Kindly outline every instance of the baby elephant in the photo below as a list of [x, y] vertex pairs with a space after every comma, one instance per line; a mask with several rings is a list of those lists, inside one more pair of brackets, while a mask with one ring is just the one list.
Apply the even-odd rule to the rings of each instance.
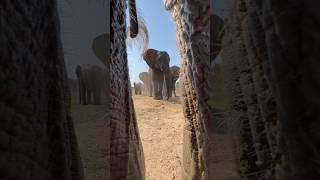
[[[176, 81], [179, 79], [180, 69], [178, 66], [171, 66], [170, 69], [171, 83], [172, 81], [171, 88], [172, 86], [172, 91], [174, 95], [175, 98], [176, 96], [176, 90], [175, 92]], [[171, 93], [169, 96], [171, 97]]]

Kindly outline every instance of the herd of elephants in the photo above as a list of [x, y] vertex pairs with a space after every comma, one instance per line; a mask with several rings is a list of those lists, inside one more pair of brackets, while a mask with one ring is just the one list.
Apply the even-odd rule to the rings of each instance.
[[[176, 98], [176, 83], [179, 77], [180, 69], [178, 66], [173, 66], [169, 67], [169, 63], [167, 63], [166, 68], [162, 70], [160, 68], [159, 70], [153, 66], [150, 65], [150, 68], [148, 72], [141, 72], [139, 75], [140, 80], [144, 83], [137, 82], [139, 83], [134, 82], [134, 91], [136, 95], [140, 95], [143, 94], [152, 97], [157, 100], [163, 99], [165, 96], [167, 100], [172, 97], [172, 93]], [[166, 54], [165, 58], [169, 58], [168, 54], [167, 56]], [[161, 53], [165, 53], [167, 52], [163, 52]], [[164, 62], [168, 62], [170, 61], [166, 61]], [[164, 61], [159, 61], [162, 62]]]
[[[320, 180], [320, 78], [319, 74], [320, 60], [320, 1], [304, 0], [228, 0], [228, 14], [223, 19], [216, 15], [210, 6], [214, 6], [213, 1], [197, 0], [164, 0], [165, 9], [169, 11], [176, 25], [177, 45], [180, 51], [181, 63], [179, 76], [171, 75], [171, 70], [178, 67], [169, 67], [169, 57], [166, 52], [148, 49], [143, 52], [143, 57], [151, 70], [145, 73], [147, 85], [151, 95], [156, 99], [162, 99], [164, 86], [166, 90], [165, 96], [171, 96], [173, 83], [178, 77], [182, 93], [181, 100], [185, 120], [183, 140], [182, 180], [215, 180], [209, 156], [214, 151], [208, 147], [208, 141], [215, 141], [214, 136], [208, 136], [208, 123], [212, 119], [208, 102], [213, 84], [208, 83], [211, 67], [217, 55], [221, 54], [225, 93], [228, 104], [225, 108], [225, 119], [227, 123], [238, 179], [294, 180]], [[56, 0], [13, 1], [5, 0], [0, 2], [0, 124], [0, 179], [11, 180], [84, 180], [84, 174], [73, 122], [70, 111], [70, 94], [61, 41], [60, 26]], [[132, 98], [126, 47], [127, 33], [133, 39], [140, 33], [135, 0], [111, 0], [106, 7], [111, 19], [107, 32], [93, 41], [93, 50], [106, 67], [100, 71], [108, 102], [106, 109], [106, 159], [107, 165], [105, 180], [145, 180], [145, 169], [144, 156]], [[94, 68], [78, 66], [75, 71], [79, 78], [80, 101], [86, 104], [91, 103], [91, 96], [93, 92], [93, 103], [99, 103], [99, 98], [94, 91], [94, 85], [85, 84], [86, 78]], [[129, 8], [129, 28], [126, 20], [127, 8]], [[101, 46], [94, 48], [99, 42]]]
[[[176, 83], [179, 77], [180, 69], [178, 66], [170, 66], [170, 58], [167, 52], [163, 51], [159, 51], [154, 49], [148, 49], [143, 53], [143, 58], [149, 67], [149, 72], [140, 72], [139, 77], [142, 82], [134, 83], [134, 90], [135, 94], [142, 94], [143, 90], [145, 95], [152, 97], [157, 100], [163, 99], [163, 96], [165, 96], [167, 100], [174, 94], [176, 97], [175, 86], [176, 88]], [[75, 73], [78, 80], [79, 102], [84, 105], [91, 104], [97, 105], [102, 104], [102, 93], [106, 92], [106, 87], [104, 83], [106, 82], [107, 71], [97, 65], [84, 64], [82, 65], [77, 65], [75, 69]], [[107, 34], [102, 34], [94, 39], [92, 44], [92, 48], [96, 56], [100, 59], [102, 63], [106, 63], [103, 53], [100, 49], [104, 49], [103, 42], [106, 42], [109, 35]]]

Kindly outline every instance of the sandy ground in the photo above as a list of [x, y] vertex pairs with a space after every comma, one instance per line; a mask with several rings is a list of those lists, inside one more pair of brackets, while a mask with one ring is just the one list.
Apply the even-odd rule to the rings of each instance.
[[[144, 150], [146, 170], [146, 180], [169, 180], [180, 179], [181, 175], [182, 151], [183, 121], [183, 116], [181, 106], [178, 102], [178, 98], [170, 102], [166, 101], [158, 101], [146, 96], [133, 96], [140, 134]], [[75, 127], [86, 179], [91, 180], [101, 180], [106, 178], [106, 154], [105, 150], [106, 144], [105, 140], [106, 134], [106, 107], [103, 105], [88, 105], [84, 106], [79, 104], [77, 93], [73, 93], [71, 111]]]
[[[181, 104], [178, 102], [178, 98], [169, 102], [165, 101], [154, 100], [150, 97], [138, 95], [134, 95], [133, 97], [140, 135], [144, 151], [146, 170], [146, 180], [177, 180], [181, 179], [182, 147], [184, 121]], [[106, 116], [106, 109], [105, 105], [90, 105], [84, 106], [78, 104], [78, 97], [75, 92], [72, 96], [72, 102], [71, 111], [75, 127], [86, 179], [91, 180], [100, 180], [105, 179], [107, 166], [106, 159]], [[236, 179], [235, 166], [232, 160], [232, 155], [231, 146], [227, 135], [215, 132], [214, 128], [214, 124], [210, 123], [209, 127], [209, 137], [212, 141], [208, 143], [211, 152], [208, 158], [210, 159], [209, 168], [210, 170], [209, 175], [212, 179], [223, 180], [232, 180]]]
[[107, 136], [106, 131], [106, 109], [105, 105], [88, 105], [84, 106], [79, 104], [78, 98], [77, 94], [72, 94], [72, 100], [71, 111], [78, 140], [79, 147], [84, 169], [85, 179], [90, 180], [101, 180], [106, 179], [106, 171], [107, 167], [106, 156], [106, 142], [105, 140]]
[[181, 104], [177, 103], [177, 101], [172, 102], [154, 100], [150, 97], [138, 95], [134, 95], [133, 97], [138, 123], [141, 138], [144, 151], [146, 170], [146, 180], [177, 180], [181, 178], [182, 148], [183, 126], [184, 122]]

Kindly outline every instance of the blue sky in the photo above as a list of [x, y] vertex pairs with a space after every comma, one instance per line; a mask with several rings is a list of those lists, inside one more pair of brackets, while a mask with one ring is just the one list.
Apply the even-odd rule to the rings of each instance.
[[[101, 1], [75, 0], [66, 1], [60, 0], [58, 2], [60, 20], [61, 18], [61, 29], [65, 60], [69, 78], [76, 78], [74, 70], [77, 64], [93, 64], [102, 65], [102, 64], [93, 53], [91, 47], [92, 39], [106, 31], [107, 17], [105, 6]], [[150, 41], [149, 42], [149, 47], [163, 51], [167, 51], [171, 59], [170, 65], [179, 65], [180, 60], [176, 44], [176, 39], [175, 24], [171, 18], [169, 12], [165, 10], [163, 0], [136, 0], [139, 15], [143, 17], [146, 22], [149, 32]], [[140, 54], [136, 46], [131, 49], [128, 49], [128, 55], [131, 83], [139, 81], [138, 74], [143, 71], [148, 71], [148, 68], [145, 62], [140, 58]]]
[[[165, 10], [163, 0], [136, 0], [137, 9], [139, 14], [143, 17], [146, 23], [149, 33], [149, 48], [151, 48], [163, 51], [167, 51], [170, 57], [170, 66], [175, 65], [180, 65], [180, 57], [179, 52], [176, 45], [176, 29], [175, 23], [170, 16], [169, 11]], [[140, 72], [148, 71], [148, 67], [144, 61], [140, 57], [140, 52], [138, 51], [138, 47], [133, 47], [132, 49], [128, 49], [129, 73], [130, 73], [131, 85], [134, 82], [141, 82], [138, 76]]]

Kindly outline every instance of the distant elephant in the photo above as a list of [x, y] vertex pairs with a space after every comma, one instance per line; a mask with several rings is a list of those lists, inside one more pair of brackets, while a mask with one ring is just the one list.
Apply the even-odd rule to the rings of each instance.
[[[162, 93], [164, 85], [166, 88], [166, 92], [169, 92], [171, 87], [170, 78], [170, 67], [169, 69], [170, 58], [167, 52], [163, 51], [159, 51], [154, 49], [147, 49], [143, 54], [143, 58], [146, 62], [150, 68], [151, 73], [152, 85], [154, 97], [154, 99], [158, 100], [163, 99]], [[168, 95], [167, 100], [169, 97]]]
[[146, 94], [147, 93], [151, 98], [153, 94], [152, 92], [152, 89], [151, 74], [150, 72], [141, 72], [139, 75], [140, 80], [143, 82], [143, 88]]
[[[104, 85], [106, 83], [104, 80], [104, 72], [102, 68], [96, 65], [83, 65], [79, 66], [79, 64], [76, 69], [79, 85], [79, 93], [81, 96], [81, 101], [80, 103], [84, 105], [91, 104], [97, 105], [101, 104], [101, 96]], [[93, 101], [90, 99], [93, 98]]]
[[[230, 13], [228, 19], [227, 31], [223, 41], [224, 53], [223, 58], [226, 74], [227, 89], [230, 93], [230, 110], [226, 111], [226, 117], [234, 147], [235, 159], [238, 167], [233, 169], [241, 174], [241, 178], [230, 178], [235, 179], [292, 179], [296, 180], [311, 179], [319, 179], [319, 131], [320, 127], [319, 118], [319, 85], [320, 80], [317, 69], [319, 64], [319, 37], [319, 1], [276, 1], [272, 0], [256, 1], [244, 1], [228, 0]], [[183, 159], [181, 164], [182, 180], [206, 180], [217, 179], [217, 174], [211, 173], [218, 168], [211, 167], [214, 143], [208, 143], [218, 140], [209, 134], [207, 123], [211, 120], [211, 110], [208, 102], [210, 90], [207, 82], [210, 71], [210, 58], [214, 56], [210, 52], [210, 1], [196, 0], [181, 1], [173, 0], [165, 0], [165, 6], [170, 12], [176, 24], [177, 41], [181, 56], [181, 80], [182, 100], [185, 123], [183, 143]], [[129, 74], [125, 40], [126, 36], [126, 7], [122, 0], [113, 0], [111, 39], [111, 69], [112, 95], [115, 102], [112, 109], [115, 121], [118, 125], [114, 129], [119, 135], [114, 143], [118, 142], [126, 150], [130, 149], [128, 143], [133, 135], [135, 142], [139, 142], [139, 138], [132, 99], [129, 92]], [[128, 165], [130, 155], [142, 156], [140, 150], [124, 151], [119, 148], [114, 150], [114, 154], [124, 156], [125, 162], [113, 162], [116, 167], [121, 166], [125, 171], [122, 176], [125, 180], [130, 175], [139, 171], [143, 173], [139, 167]], [[141, 164], [141, 159], [136, 158], [136, 165]], [[277, 140], [282, 141], [279, 147]], [[125, 122], [127, 126], [121, 129]]]
[[[318, 74], [320, 40], [319, 39], [319, 1], [239, 1], [229, 1], [230, 11], [227, 28], [223, 43], [226, 74], [231, 100], [227, 116], [228, 120], [232, 126], [236, 157], [239, 172], [242, 179], [281, 179], [290, 180], [319, 179], [319, 136], [320, 122], [319, 87], [320, 79]], [[0, 40], [1, 44], [0, 79], [0, 112], [1, 116], [0, 137], [0, 149], [1, 179], [68, 180], [83, 180], [83, 171], [76, 138], [70, 113], [70, 95], [60, 39], [59, 22], [56, 1], [31, 1], [27, 3], [23, 1], [6, 1], [0, 4]], [[210, 176], [209, 156], [206, 125], [208, 120], [207, 85], [201, 81], [206, 80], [209, 55], [208, 44], [208, 16], [209, 2], [200, 0], [190, 0], [186, 1], [166, 0], [166, 8], [170, 11], [177, 24], [177, 38], [182, 58], [182, 77], [183, 105], [185, 120], [182, 167], [183, 179], [215, 179]], [[111, 85], [112, 102], [109, 108], [113, 115], [109, 118], [107, 130], [111, 129], [108, 139], [112, 140], [107, 153], [109, 168], [109, 179], [144, 179], [144, 158], [132, 100], [130, 96], [128, 63], [126, 53], [126, 2], [122, 0], [112, 0], [110, 5], [112, 9], [111, 14]], [[135, 13], [134, 0], [129, 1], [131, 23], [138, 25]], [[131, 26], [131, 36], [138, 34], [138, 26]], [[185, 28], [181, 25], [190, 25]]]
[[142, 91], [141, 93], [142, 89], [142, 83], [134, 83], [134, 87], [135, 95], [141, 95]]
[[79, 103], [82, 104], [82, 92], [83, 94], [81, 86], [83, 83], [81, 77], [81, 66], [79, 65], [77, 65], [75, 71], [78, 81], [79, 98]]
[[[0, 51], [1, 56], [0, 65], [0, 112], [1, 116], [0, 135], [0, 179], [31, 180], [84, 180], [84, 175], [80, 155], [70, 110], [70, 93], [61, 42], [60, 25], [57, 4], [56, 0], [50, 1], [7, 1], [0, 4], [0, 40], [1, 44]], [[106, 169], [107, 179], [144, 179], [144, 170], [143, 153], [136, 125], [135, 117], [131, 112], [126, 110], [133, 107], [131, 100], [125, 102], [121, 100], [112, 104], [121, 105], [123, 111], [128, 112], [126, 118], [117, 117], [117, 121], [108, 116], [106, 120], [106, 130], [110, 136], [106, 136], [106, 142], [112, 138], [112, 140], [105, 150], [107, 158], [106, 162], [110, 168]], [[131, 27], [131, 36], [135, 37], [138, 32], [137, 19], [134, 0], [129, 0]], [[126, 1], [112, 0], [109, 7], [123, 9], [127, 7]], [[124, 129], [130, 132], [130, 136], [122, 137]], [[110, 17], [124, 18], [125, 13]], [[112, 37], [123, 31], [112, 31]], [[121, 114], [113, 107], [114, 115]], [[109, 132], [110, 126], [113, 130]], [[129, 91], [121, 91], [127, 93]]]
[[176, 93], [175, 89], [176, 85], [176, 81], [179, 79], [180, 69], [178, 66], [173, 66], [171, 67], [170, 68], [171, 84], [171, 91], [173, 91], [169, 93], [173, 94], [172, 93], [174, 94], [174, 97], [176, 97]]

